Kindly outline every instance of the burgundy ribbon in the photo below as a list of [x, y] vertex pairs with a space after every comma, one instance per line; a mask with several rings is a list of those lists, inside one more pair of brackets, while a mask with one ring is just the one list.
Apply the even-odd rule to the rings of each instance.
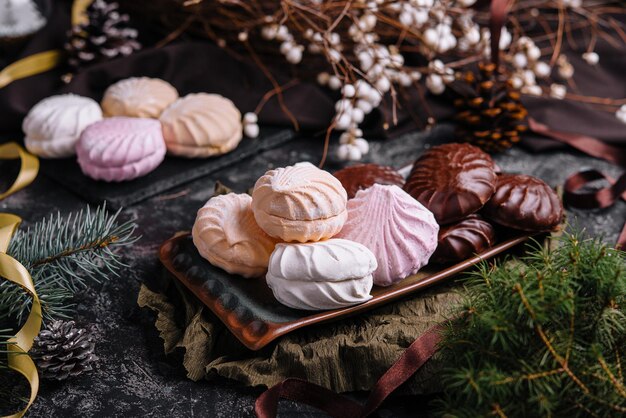
[[500, 47], [499, 47], [502, 29], [506, 21], [509, 7], [509, 0], [492, 0], [490, 4], [490, 31], [491, 37], [490, 41], [491, 53], [491, 59], [498, 72], [500, 53]]
[[[564, 202], [569, 206], [583, 209], [606, 208], [613, 205], [621, 198], [626, 201], [626, 173], [622, 174], [617, 180], [597, 170], [585, 170], [573, 174], [568, 177], [564, 185]], [[553, 130], [547, 126], [538, 122], [532, 118], [529, 118], [529, 126], [533, 132], [555, 139], [591, 156], [602, 159], [626, 168], [626, 150], [605, 143], [595, 138], [583, 135], [563, 132]], [[609, 186], [590, 192], [579, 192], [585, 185], [598, 180], [607, 180]], [[616, 243], [617, 248], [626, 248], [626, 222]]]
[[371, 392], [365, 405], [318, 385], [303, 380], [290, 378], [268, 389], [255, 402], [255, 412], [258, 418], [275, 418], [277, 414], [278, 403], [281, 398], [307, 404], [323, 411], [332, 417], [343, 418], [347, 417], [362, 418], [367, 417], [376, 411], [388, 396], [404, 383], [432, 357], [437, 350], [441, 337], [442, 325], [437, 325], [432, 327], [424, 334], [414, 341], [393, 365], [385, 373], [377, 382]]

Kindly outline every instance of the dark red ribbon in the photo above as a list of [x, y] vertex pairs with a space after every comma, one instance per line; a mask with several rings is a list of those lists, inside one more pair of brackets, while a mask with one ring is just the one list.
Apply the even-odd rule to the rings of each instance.
[[341, 418], [349, 417], [360, 418], [367, 417], [376, 411], [388, 396], [404, 383], [432, 357], [437, 350], [441, 337], [442, 325], [437, 325], [432, 327], [424, 334], [414, 341], [393, 365], [385, 373], [377, 382], [371, 392], [365, 405], [318, 385], [299, 379], [287, 379], [268, 389], [255, 402], [255, 412], [258, 418], [275, 418], [277, 414], [278, 403], [281, 398], [310, 405], [325, 412], [332, 417]]
[[[597, 170], [585, 170], [573, 174], [568, 177], [564, 185], [564, 200], [565, 204], [572, 207], [584, 209], [605, 208], [612, 206], [620, 197], [626, 201], [626, 173], [622, 174], [617, 180]], [[532, 131], [557, 140], [591, 156], [602, 159], [626, 168], [626, 150], [605, 143], [595, 138], [583, 135], [556, 131], [529, 117], [529, 125]], [[579, 192], [584, 186], [598, 180], [607, 180], [609, 186], [590, 192]], [[617, 239], [616, 248], [626, 248], [626, 223]]]
[[497, 71], [499, 67], [500, 47], [499, 47], [502, 29], [504, 26], [507, 18], [509, 6], [509, 0], [492, 0], [490, 4], [490, 31], [491, 37], [490, 41], [491, 55], [491, 59]]

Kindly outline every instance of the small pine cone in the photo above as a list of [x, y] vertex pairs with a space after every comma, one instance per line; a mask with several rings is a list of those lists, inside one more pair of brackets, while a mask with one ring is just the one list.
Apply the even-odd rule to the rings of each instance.
[[87, 23], [76, 25], [69, 31], [65, 49], [68, 55], [67, 61], [73, 73], [84, 66], [120, 56], [127, 56], [140, 49], [141, 45], [137, 40], [138, 33], [136, 29], [128, 27], [129, 15], [118, 12], [118, 3], [109, 3], [104, 0], [94, 0], [86, 10]]
[[456, 134], [459, 141], [468, 142], [479, 147], [488, 152], [499, 152], [509, 148], [520, 141], [521, 135], [527, 128], [525, 122], [527, 115], [527, 111], [520, 99], [520, 94], [513, 87], [509, 80], [502, 81], [496, 76], [494, 64], [480, 64], [478, 73], [468, 72], [462, 75], [456, 84], [456, 90], [460, 92], [461, 97], [454, 100], [454, 104], [457, 110], [456, 118], [457, 124]]
[[91, 371], [93, 363], [98, 359], [94, 353], [95, 346], [91, 332], [81, 328], [77, 328], [74, 321], [66, 321], [59, 320], [51, 322], [35, 339], [33, 346], [29, 353], [37, 365], [43, 378], [63, 380], [71, 376], [75, 376], [87, 371]]

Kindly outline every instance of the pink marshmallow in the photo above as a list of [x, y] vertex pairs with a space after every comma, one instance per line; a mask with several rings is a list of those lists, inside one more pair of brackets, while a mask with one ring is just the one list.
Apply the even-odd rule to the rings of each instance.
[[94, 179], [110, 182], [119, 182], [138, 178], [152, 171], [164, 160], [166, 148], [161, 129], [161, 125], [158, 120], [143, 118], [113, 117], [95, 123], [87, 127], [83, 132], [77, 144], [76, 150], [79, 164], [84, 174]]
[[336, 237], [358, 242], [373, 252], [378, 262], [378, 267], [373, 274], [374, 284], [381, 286], [389, 286], [416, 272], [426, 264], [436, 248], [439, 228], [433, 214], [421, 204], [397, 186], [376, 184], [369, 188], [358, 191], [354, 199], [349, 200], [347, 206], [348, 218], [342, 230]]

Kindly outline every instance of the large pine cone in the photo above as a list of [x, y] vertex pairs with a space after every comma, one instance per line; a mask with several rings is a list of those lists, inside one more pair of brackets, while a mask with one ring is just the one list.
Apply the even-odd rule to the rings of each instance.
[[87, 371], [91, 371], [93, 363], [98, 359], [94, 353], [95, 345], [93, 341], [93, 335], [85, 329], [77, 328], [74, 321], [59, 321], [54, 321], [35, 338], [33, 346], [29, 353], [37, 365], [43, 378], [63, 380], [71, 376], [75, 376]]
[[498, 152], [509, 148], [520, 141], [520, 134], [527, 129], [525, 122], [527, 111], [520, 99], [520, 94], [512, 86], [509, 80], [500, 80], [495, 72], [495, 64], [480, 64], [478, 73], [468, 72], [462, 75], [455, 85], [461, 96], [453, 101], [458, 112], [455, 118], [458, 124], [456, 134], [460, 142], [468, 142], [479, 147], [488, 152]]

